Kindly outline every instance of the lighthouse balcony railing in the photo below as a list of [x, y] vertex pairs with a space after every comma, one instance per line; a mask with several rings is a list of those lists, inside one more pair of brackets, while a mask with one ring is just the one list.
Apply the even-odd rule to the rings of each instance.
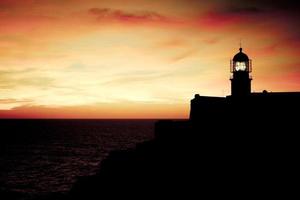
[[[251, 74], [252, 70], [252, 60], [250, 58], [248, 66], [248, 70]], [[251, 78], [252, 80], [252, 77]]]
[[230, 60], [230, 72], [233, 73], [234, 71], [234, 69], [233, 60]]

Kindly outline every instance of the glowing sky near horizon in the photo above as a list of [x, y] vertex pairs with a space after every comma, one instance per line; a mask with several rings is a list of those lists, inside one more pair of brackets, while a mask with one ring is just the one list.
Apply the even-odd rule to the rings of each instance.
[[144, 0], [21, 0], [0, 0], [0, 118], [178, 118], [188, 117], [189, 103], [194, 94], [224, 96], [230, 94], [229, 69], [229, 61], [238, 50], [241, 38], [244, 50], [253, 61], [253, 91], [260, 91], [264, 89], [271, 91], [300, 91], [300, 24], [299, 3], [293, 1], [247, 0], [243, 1], [233, 0], [214, 0], [210, 1], [198, 0], [166, 0], [162, 1]]

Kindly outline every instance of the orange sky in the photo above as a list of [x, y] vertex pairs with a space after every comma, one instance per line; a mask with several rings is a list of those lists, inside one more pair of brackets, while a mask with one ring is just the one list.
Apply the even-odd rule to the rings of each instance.
[[189, 102], [194, 94], [224, 96], [230, 94], [229, 69], [229, 61], [238, 50], [241, 38], [244, 50], [253, 61], [253, 91], [260, 91], [264, 89], [271, 91], [300, 91], [300, 85], [300, 23], [299, 4], [292, 1], [248, 0], [243, 1], [233, 0], [214, 0], [210, 1], [198, 0], [165, 0], [161, 1], [145, 0], [39, 0], [0, 0], [0, 118], [188, 118]]

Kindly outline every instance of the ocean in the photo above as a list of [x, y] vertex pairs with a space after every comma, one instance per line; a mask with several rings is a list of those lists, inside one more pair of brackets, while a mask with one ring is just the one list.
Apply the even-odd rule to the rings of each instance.
[[101, 162], [111, 151], [132, 148], [138, 143], [154, 138], [154, 124], [155, 120], [0, 120], [0, 193], [14, 193], [17, 199], [38, 199], [55, 194], [64, 194], [68, 192], [78, 177], [83, 176], [87, 176], [95, 174], [99, 169]]

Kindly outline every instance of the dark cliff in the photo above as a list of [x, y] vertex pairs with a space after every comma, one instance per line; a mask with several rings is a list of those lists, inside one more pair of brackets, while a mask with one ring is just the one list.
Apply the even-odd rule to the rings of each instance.
[[207, 113], [196, 120], [178, 121], [160, 121], [156, 123], [155, 139], [138, 145], [135, 149], [124, 151], [113, 152], [102, 164], [99, 172], [96, 176], [83, 178], [75, 184], [70, 194], [70, 199], [98, 199], [110, 197], [148, 198], [169, 197], [193, 198], [206, 197], [236, 197], [240, 198], [255, 197], [286, 197], [293, 194], [296, 190], [295, 182], [298, 169], [299, 145], [298, 133], [299, 129], [297, 114], [299, 113], [299, 106], [292, 109], [272, 109], [263, 110], [259, 105], [256, 110], [251, 109], [245, 113], [241, 111], [239, 106], [228, 109], [221, 109], [220, 113]]
[[230, 95], [226, 98], [204, 97], [197, 95], [191, 102], [191, 119], [184, 121], [157, 121], [155, 129], [155, 139], [137, 145], [135, 149], [124, 151], [112, 152], [108, 158], [103, 161], [99, 172], [96, 176], [83, 178], [75, 184], [70, 194], [70, 199], [97, 199], [122, 196], [131, 198], [164, 197], [170, 198], [179, 197], [183, 198], [220, 197], [256, 198], [261, 197], [287, 197], [294, 194], [297, 190], [296, 185], [298, 168], [299, 148], [299, 131], [300, 93], [265, 93], [253, 93], [249, 96], [235, 98]]

